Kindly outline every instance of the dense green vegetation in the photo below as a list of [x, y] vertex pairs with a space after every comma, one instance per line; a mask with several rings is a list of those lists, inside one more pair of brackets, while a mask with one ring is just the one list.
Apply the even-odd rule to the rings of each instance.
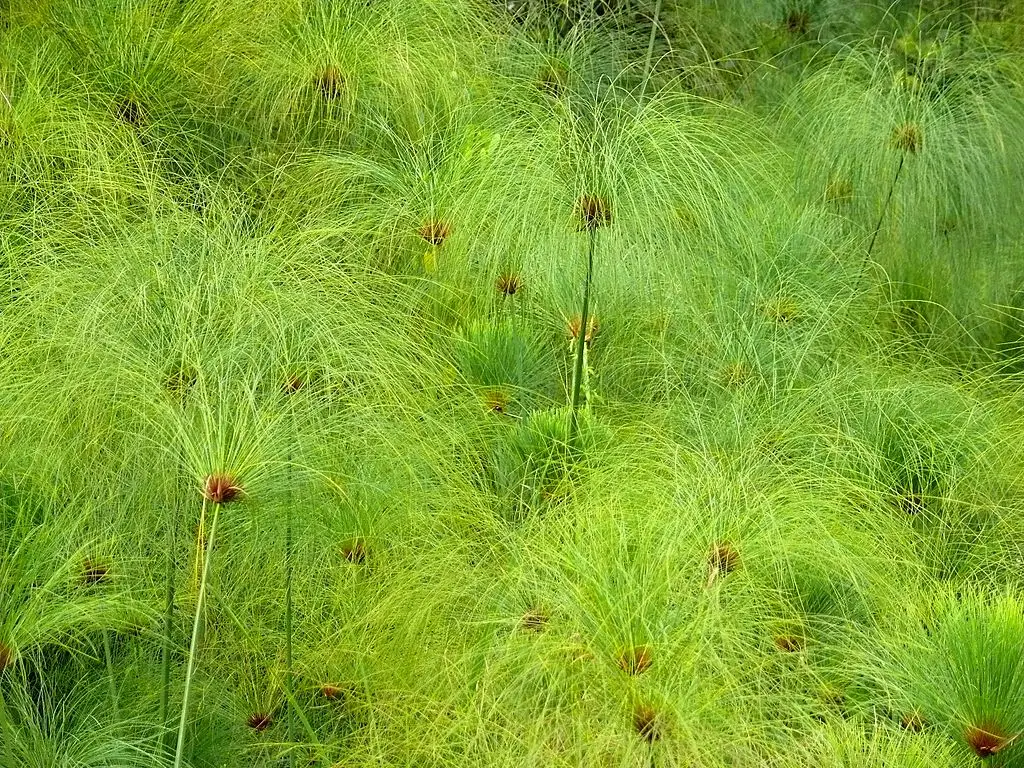
[[0, 768], [206, 766], [913, 768], [1024, 764], [1024, 364], [1024, 6], [1019, 2], [777, 0], [0, 0]]

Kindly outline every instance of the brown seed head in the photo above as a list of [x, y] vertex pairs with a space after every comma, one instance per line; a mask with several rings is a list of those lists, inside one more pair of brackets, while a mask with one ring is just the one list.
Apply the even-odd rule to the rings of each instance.
[[910, 732], [920, 732], [924, 727], [925, 723], [922, 714], [917, 710], [913, 710], [902, 715], [900, 724], [903, 729]]
[[109, 566], [104, 562], [92, 559], [87, 559], [83, 562], [82, 575], [82, 581], [89, 586], [94, 586], [102, 583], [107, 580], [109, 573]]
[[320, 685], [320, 693], [325, 699], [333, 701], [342, 698], [345, 693], [344, 689], [340, 686], [328, 683]]
[[329, 101], [333, 101], [337, 99], [342, 95], [345, 85], [345, 80], [340, 71], [335, 65], [329, 65], [322, 70], [317, 78], [316, 83], [318, 89], [325, 100]]
[[523, 289], [523, 280], [519, 275], [513, 272], [505, 272], [500, 275], [496, 282], [496, 289], [502, 294], [507, 297], [513, 297]]
[[203, 495], [209, 501], [216, 504], [226, 504], [236, 500], [242, 491], [234, 477], [226, 473], [215, 473], [207, 476], [204, 486]]
[[579, 230], [594, 230], [612, 223], [612, 213], [608, 202], [599, 196], [591, 195], [583, 195], [576, 202], [576, 212], [580, 221]]
[[282, 386], [282, 389], [285, 394], [295, 394], [303, 387], [305, 382], [303, 380], [300, 376], [293, 374], [289, 374]]
[[357, 564], [361, 564], [365, 563], [367, 555], [367, 549], [365, 540], [359, 537], [355, 537], [342, 545], [341, 550], [343, 557], [350, 563]]
[[784, 22], [787, 31], [795, 35], [804, 35], [809, 31], [811, 23], [811, 17], [809, 12], [804, 9], [793, 9], [788, 12]]
[[15, 652], [11, 647], [0, 641], [0, 673], [14, 664], [15, 658]]
[[967, 726], [964, 732], [964, 739], [979, 758], [986, 759], [995, 755], [1011, 742], [1015, 737], [1007, 735], [1003, 729], [991, 723], [984, 723], [977, 726]]
[[451, 227], [448, 223], [437, 220], [432, 220], [423, 224], [419, 230], [419, 235], [430, 244], [438, 247], [442, 246], [451, 233]]
[[774, 637], [774, 642], [778, 650], [788, 653], [794, 653], [803, 649], [805, 642], [802, 636], [795, 634], [779, 634]]
[[258, 732], [264, 731], [272, 725], [273, 721], [271, 714], [262, 712], [254, 712], [247, 719], [247, 725], [252, 729]]
[[650, 668], [653, 662], [653, 653], [651, 647], [644, 645], [640, 645], [625, 649], [620, 653], [618, 661], [618, 666], [629, 675], [636, 676], [642, 674]]
[[[584, 342], [588, 347], [592, 345], [594, 337], [596, 336], [600, 329], [599, 321], [596, 315], [588, 315], [587, 326], [587, 330]], [[581, 322], [581, 315], [575, 315], [568, 321], [568, 332], [571, 339], [575, 340], [579, 337]]]
[[916, 154], [921, 150], [923, 138], [920, 127], [916, 123], [908, 122], [894, 129], [892, 136], [892, 145], [897, 149], [909, 154]]
[[659, 717], [656, 712], [651, 706], [641, 704], [636, 707], [633, 714], [633, 725], [635, 730], [640, 737], [646, 741], [652, 743], [661, 739], [663, 735]]
[[115, 116], [122, 122], [137, 128], [141, 127], [145, 120], [145, 115], [141, 105], [133, 98], [130, 97], [119, 100], [115, 106]]
[[541, 608], [534, 608], [527, 611], [522, 617], [520, 623], [520, 628], [525, 631], [539, 633], [544, 631], [549, 620], [548, 616]]
[[723, 541], [713, 546], [708, 558], [709, 568], [711, 573], [710, 580], [726, 576], [739, 568], [740, 564], [739, 554], [735, 547], [728, 541]]

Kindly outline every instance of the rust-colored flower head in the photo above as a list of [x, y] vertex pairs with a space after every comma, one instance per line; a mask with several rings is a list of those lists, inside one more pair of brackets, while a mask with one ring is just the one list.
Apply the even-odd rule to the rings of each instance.
[[660, 719], [654, 708], [648, 705], [642, 704], [634, 708], [633, 719], [633, 725], [635, 730], [640, 737], [649, 743], [653, 743], [661, 739], [663, 735]]
[[11, 647], [0, 641], [0, 674], [9, 667], [13, 665], [16, 657], [15, 651]]
[[549, 620], [549, 616], [541, 608], [532, 608], [523, 615], [520, 622], [520, 628], [525, 631], [536, 633], [540, 633], [545, 630]]
[[903, 729], [909, 732], [919, 732], [923, 730], [925, 723], [923, 717], [919, 711], [915, 709], [909, 712], [903, 714], [900, 720], [900, 724]]
[[624, 649], [619, 655], [618, 666], [629, 675], [636, 676], [642, 674], [652, 666], [653, 660], [653, 651], [648, 645], [639, 645], [633, 647]]
[[579, 219], [579, 230], [584, 231], [591, 231], [612, 224], [612, 214], [610, 205], [604, 198], [594, 195], [583, 195], [576, 201], [576, 214]]
[[319, 690], [322, 697], [328, 700], [333, 701], [343, 698], [345, 694], [345, 689], [341, 686], [329, 683], [325, 683], [321, 685]]
[[247, 725], [252, 729], [258, 732], [264, 731], [273, 724], [273, 719], [271, 713], [261, 712], [253, 712], [247, 719]]
[[805, 35], [809, 31], [811, 24], [811, 17], [809, 12], [805, 9], [798, 8], [789, 10], [784, 20], [784, 25], [787, 31], [794, 35]]
[[126, 97], [117, 102], [114, 109], [116, 118], [126, 124], [138, 128], [142, 126], [145, 121], [145, 114], [143, 109], [139, 103], [133, 97]]
[[964, 739], [979, 758], [986, 759], [997, 754], [1016, 737], [1007, 734], [1003, 728], [991, 723], [983, 723], [979, 725], [970, 725], [965, 728]]
[[450, 224], [439, 220], [431, 220], [423, 224], [419, 230], [419, 236], [432, 245], [438, 247], [442, 246], [451, 233], [452, 228]]
[[84, 584], [88, 586], [93, 586], [98, 585], [106, 581], [109, 575], [109, 566], [104, 562], [94, 559], [88, 558], [83, 562], [82, 575], [81, 577]]
[[341, 552], [346, 561], [355, 564], [361, 564], [365, 563], [367, 556], [367, 548], [365, 540], [360, 537], [355, 537], [342, 545]]
[[774, 636], [774, 644], [778, 650], [787, 653], [793, 653], [801, 651], [805, 644], [804, 638], [800, 635], [793, 633], [784, 633]]
[[908, 154], [916, 154], [921, 150], [923, 139], [921, 128], [915, 122], [907, 122], [898, 127], [893, 131], [892, 138], [892, 145], [896, 148]]
[[302, 377], [296, 374], [289, 374], [282, 385], [282, 391], [286, 394], [295, 394], [304, 386], [305, 382]]
[[345, 85], [345, 80], [339, 69], [333, 65], [328, 65], [321, 71], [316, 80], [317, 87], [323, 98], [328, 101], [333, 101], [338, 99], [342, 95]]
[[[594, 338], [600, 330], [599, 320], [595, 314], [588, 315], [586, 335], [584, 341], [587, 347], [591, 346]], [[568, 334], [573, 341], [578, 339], [582, 320], [580, 315], [575, 315], [568, 321]]]
[[523, 281], [520, 275], [514, 272], [504, 272], [498, 278], [496, 282], [496, 288], [504, 297], [512, 297], [519, 293], [523, 288]]
[[713, 546], [708, 556], [709, 576], [709, 586], [715, 579], [723, 578], [740, 567], [740, 556], [736, 548], [729, 541], [722, 541]]
[[204, 484], [203, 495], [209, 501], [216, 504], [226, 504], [236, 500], [242, 491], [236, 480], [232, 475], [225, 473], [213, 473], [207, 477]]

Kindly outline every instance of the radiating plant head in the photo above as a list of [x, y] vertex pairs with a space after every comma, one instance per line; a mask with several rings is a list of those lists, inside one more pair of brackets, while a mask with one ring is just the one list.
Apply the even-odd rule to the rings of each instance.
[[244, 491], [234, 476], [228, 473], [219, 472], [208, 475], [203, 485], [203, 495], [206, 500], [215, 504], [228, 504], [238, 499]]
[[612, 223], [612, 212], [610, 204], [605, 197], [594, 195], [583, 195], [576, 201], [576, 215], [579, 221], [579, 230], [584, 231], [593, 231]]

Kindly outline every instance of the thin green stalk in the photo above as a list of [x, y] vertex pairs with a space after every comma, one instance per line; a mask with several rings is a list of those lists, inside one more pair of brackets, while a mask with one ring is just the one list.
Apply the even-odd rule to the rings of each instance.
[[[189, 698], [194, 671], [197, 648], [197, 642], [200, 630], [204, 600], [208, 581], [210, 563], [221, 504], [215, 503], [210, 532], [207, 543], [199, 589], [187, 665], [175, 755], [174, 768], [181, 768], [183, 760], [185, 735]], [[204, 496], [203, 507], [204, 515], [207, 502]]]
[[872, 235], [870, 243], [865, 256], [861, 271], [862, 275], [866, 269], [876, 242], [877, 237], [884, 220], [906, 159], [906, 152], [902, 152], [898, 166], [889, 188], [885, 201]]
[[102, 635], [107, 676], [112, 708], [112, 713], [115, 721], [120, 721], [117, 690], [115, 680], [111, 648], [108, 631], [104, 628]]
[[[293, 563], [292, 540], [293, 532], [292, 519], [293, 485], [291, 481], [292, 467], [291, 457], [289, 457], [289, 491], [286, 506], [286, 525], [285, 548], [286, 572], [286, 601], [285, 622], [286, 644], [285, 652], [286, 656], [285, 687], [286, 692], [291, 693], [293, 684], [293, 641], [292, 624], [293, 612], [292, 595]], [[289, 744], [294, 744], [294, 734], [292, 708], [289, 704], [286, 709], [286, 719], [287, 737]], [[289, 402], [292, 425], [294, 435], [294, 404]], [[289, 750], [289, 765], [294, 767], [294, 751]]]
[[586, 276], [584, 284], [583, 299], [580, 323], [577, 335], [577, 344], [573, 379], [571, 403], [571, 425], [569, 437], [570, 446], [574, 441], [578, 430], [578, 412], [583, 374], [584, 356], [589, 317], [589, 302], [593, 271], [593, 265], [596, 237], [596, 228], [589, 228], [588, 233], [588, 259]]
[[653, 14], [644, 71], [644, 73], [639, 100], [639, 106], [642, 107], [645, 101], [646, 95], [646, 91], [652, 70], [654, 46], [660, 21], [660, 13], [662, 0], [657, 0]]
[[[291, 505], [289, 502], [286, 513], [286, 542], [285, 546], [286, 566], [286, 606], [285, 621], [286, 643], [286, 668], [285, 683], [286, 691], [291, 692], [293, 679], [292, 672], [292, 521]], [[288, 706], [286, 715], [287, 735], [289, 744], [294, 743], [292, 707]], [[289, 751], [289, 765], [294, 765], [294, 753]]]
[[162, 657], [162, 683], [160, 703], [160, 720], [161, 728], [165, 730], [161, 735], [161, 742], [165, 748], [169, 747], [167, 736], [171, 732], [168, 727], [169, 705], [169, 695], [171, 674], [171, 656], [174, 610], [175, 591], [174, 587], [175, 577], [174, 539], [173, 522], [169, 522], [168, 527], [168, 545], [166, 583], [166, 596], [164, 618]]

